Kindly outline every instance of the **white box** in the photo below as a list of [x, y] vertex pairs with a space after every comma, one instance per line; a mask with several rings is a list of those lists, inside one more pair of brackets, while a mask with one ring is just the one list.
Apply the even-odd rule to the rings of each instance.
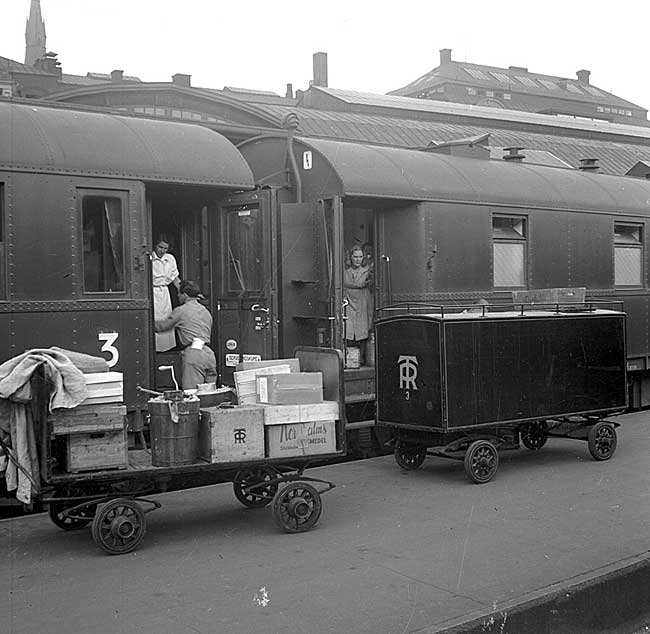
[[258, 400], [258, 396], [256, 378], [260, 375], [290, 373], [290, 367], [287, 363], [281, 365], [262, 367], [253, 369], [234, 372], [235, 385], [239, 404], [255, 404]]
[[264, 412], [264, 424], [269, 425], [339, 419], [339, 404], [335, 401], [325, 401], [321, 402], [296, 405], [274, 405], [262, 404]]
[[108, 403], [121, 403], [123, 400], [123, 374], [120, 372], [100, 372], [96, 373], [84, 373], [84, 377], [88, 391], [88, 397], [81, 403], [84, 405]]

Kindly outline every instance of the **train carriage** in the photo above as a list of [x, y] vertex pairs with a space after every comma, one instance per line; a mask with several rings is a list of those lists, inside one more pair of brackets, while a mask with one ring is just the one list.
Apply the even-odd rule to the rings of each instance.
[[0, 357], [3, 361], [30, 348], [57, 346], [105, 357], [111, 369], [124, 373], [125, 403], [133, 416], [146, 410], [146, 397], [136, 391], [137, 384], [153, 386], [161, 382], [153, 368], [170, 360], [154, 353], [149, 255], [154, 235], [167, 234], [185, 277], [197, 280], [207, 294], [214, 293], [209, 259], [216, 247], [212, 233], [218, 202], [227, 193], [253, 188], [251, 171], [236, 148], [226, 138], [199, 126], [0, 101], [0, 327], [5, 334], [0, 343]]
[[[481, 299], [491, 302], [534, 301], [538, 290], [568, 300], [623, 301], [627, 316], [627, 359], [631, 389], [631, 405], [638, 407], [650, 404], [648, 319], [650, 314], [647, 241], [650, 206], [650, 181], [505, 161], [444, 155], [431, 152], [321, 140], [289, 137], [260, 137], [238, 146], [252, 169], [256, 183], [270, 188], [269, 200], [278, 218], [278, 258], [279, 318], [284, 345], [317, 345], [324, 334], [327, 345], [343, 348], [345, 313], [341, 275], [346, 250], [357, 243], [372, 242], [375, 256], [374, 304], [377, 308], [404, 301], [449, 305], [468, 304]], [[374, 399], [374, 389], [367, 387], [367, 368], [346, 371], [346, 399]]]

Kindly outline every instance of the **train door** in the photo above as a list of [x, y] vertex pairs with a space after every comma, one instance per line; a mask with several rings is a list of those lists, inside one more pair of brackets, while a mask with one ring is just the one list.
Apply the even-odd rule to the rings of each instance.
[[275, 222], [275, 199], [269, 190], [233, 195], [222, 200], [219, 211], [219, 248], [213, 270], [219, 271], [215, 286], [218, 315], [218, 345], [215, 350], [222, 377], [227, 379], [239, 361], [273, 358], [278, 354], [277, 237]]
[[280, 348], [284, 356], [290, 356], [297, 345], [343, 348], [342, 281], [343, 256], [342, 241], [341, 199], [335, 198], [316, 202], [300, 203], [288, 203], [280, 205], [279, 272], [281, 337]]

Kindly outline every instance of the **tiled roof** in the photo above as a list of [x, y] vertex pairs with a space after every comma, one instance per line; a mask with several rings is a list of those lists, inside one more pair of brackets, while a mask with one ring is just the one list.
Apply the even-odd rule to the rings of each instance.
[[0, 56], [0, 73], [11, 73], [15, 72], [28, 74], [41, 75], [48, 75], [50, 74], [43, 71], [8, 58]]
[[320, 87], [312, 87], [314, 98], [318, 99], [319, 92], [348, 106], [348, 110], [355, 108], [367, 110], [369, 108], [378, 109], [382, 108], [393, 111], [403, 111], [407, 117], [412, 112], [432, 114], [432, 118], [442, 116], [470, 117], [521, 124], [529, 124], [601, 133], [650, 138], [650, 127], [636, 126], [585, 119], [574, 118], [512, 110], [495, 108], [390, 95], [379, 95], [354, 91]]
[[504, 90], [515, 93], [521, 93], [593, 103], [609, 106], [624, 106], [645, 109], [643, 107], [623, 99], [588, 83], [583, 83], [575, 79], [530, 72], [524, 68], [512, 67], [507, 69], [498, 67], [452, 61], [444, 64], [430, 71], [404, 87], [390, 92], [391, 95], [411, 95], [451, 81], [455, 83], [463, 83], [473, 86]]
[[402, 147], [419, 148], [426, 147], [431, 141], [444, 142], [490, 132], [489, 144], [493, 147], [521, 147], [528, 162], [542, 161], [548, 165], [548, 153], [577, 169], [582, 158], [598, 158], [601, 173], [624, 174], [640, 160], [650, 161], [650, 130], [638, 127], [646, 136], [635, 141], [631, 136], [629, 143], [559, 136], [556, 131], [548, 134], [518, 131], [491, 126], [489, 122], [472, 124], [425, 121], [377, 115], [318, 110], [306, 108], [269, 105], [258, 106], [281, 119], [287, 112], [295, 112], [299, 119], [299, 135]]

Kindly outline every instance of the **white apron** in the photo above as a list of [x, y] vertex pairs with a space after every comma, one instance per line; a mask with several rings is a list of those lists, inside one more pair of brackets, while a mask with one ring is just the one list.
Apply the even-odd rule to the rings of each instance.
[[[172, 311], [171, 297], [167, 286], [153, 286], [154, 313], [154, 319], [159, 320], [166, 319], [171, 315]], [[170, 331], [155, 333], [156, 351], [163, 352], [175, 347], [176, 343], [174, 329]]]

